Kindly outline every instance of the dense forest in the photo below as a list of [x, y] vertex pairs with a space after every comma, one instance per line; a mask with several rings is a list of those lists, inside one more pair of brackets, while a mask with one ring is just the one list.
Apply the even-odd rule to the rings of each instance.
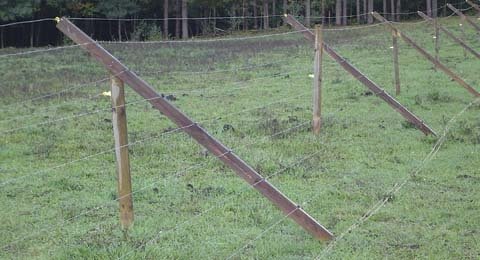
[[[374, 22], [372, 16], [366, 14], [374, 10], [384, 14], [388, 19], [397, 21], [417, 18], [414, 11], [421, 10], [432, 16], [450, 14], [445, 5], [449, 2], [461, 9], [470, 6], [462, 0], [449, 1], [425, 0], [412, 1], [400, 0], [210, 0], [46, 0], [0, 0], [0, 25], [0, 42], [2, 48], [8, 46], [33, 46], [56, 45], [62, 43], [62, 35], [54, 28], [52, 17], [65, 16], [75, 18], [75, 22], [96, 39], [121, 41], [131, 40], [185, 39], [194, 36], [223, 34], [241, 30], [255, 30], [275, 28], [282, 25], [281, 14], [288, 13], [298, 16], [306, 24], [322, 23], [332, 25], [369, 24]], [[28, 20], [45, 20], [30, 23], [8, 24]]]

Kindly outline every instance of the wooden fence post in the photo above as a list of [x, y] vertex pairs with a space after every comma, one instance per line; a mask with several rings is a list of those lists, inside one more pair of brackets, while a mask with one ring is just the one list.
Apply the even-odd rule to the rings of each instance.
[[[437, 20], [437, 28], [443, 32], [454, 41], [460, 45], [466, 50], [479, 59], [480, 59], [480, 53], [472, 48], [467, 43], [460, 39], [447, 29], [439, 24]], [[427, 21], [429, 22], [433, 22], [434, 20], [422, 12], [419, 11], [418, 14]], [[437, 61], [438, 62], [439, 62], [438, 58]]]
[[430, 54], [424, 49], [422, 48], [409, 37], [396, 28], [392, 23], [387, 20], [382, 16], [376, 12], [372, 12], [373, 16], [378, 20], [383, 23], [387, 26], [392, 30], [396, 29], [399, 36], [409, 45], [420, 53], [424, 57], [435, 65], [452, 79], [458, 83], [474, 96], [479, 98], [480, 93], [456, 74], [446, 66], [440, 62], [437, 61], [434, 56]]
[[465, 21], [466, 21], [471, 25], [477, 30], [477, 33], [480, 33], [480, 26], [478, 25], [468, 17], [466, 16], [459, 10], [450, 4], [447, 4], [448, 7]]
[[315, 35], [315, 50], [314, 73], [314, 86], [313, 109], [313, 132], [316, 136], [320, 134], [321, 124], [321, 105], [322, 83], [322, 71], [323, 49], [323, 44], [322, 25], [316, 25], [315, 30], [316, 34]]
[[396, 95], [400, 95], [401, 89], [400, 83], [399, 60], [399, 54], [398, 39], [398, 35], [397, 30], [392, 30], [392, 34], [393, 52], [394, 74], [394, 82], [396, 93]]
[[118, 180], [118, 195], [120, 215], [120, 222], [123, 230], [127, 230], [132, 226], [134, 218], [132, 192], [130, 170], [130, 166], [128, 150], [128, 137], [126, 113], [124, 89], [124, 84], [122, 80], [111, 74], [111, 90], [112, 112], [112, 120], [115, 143], [115, 148], [116, 164]]

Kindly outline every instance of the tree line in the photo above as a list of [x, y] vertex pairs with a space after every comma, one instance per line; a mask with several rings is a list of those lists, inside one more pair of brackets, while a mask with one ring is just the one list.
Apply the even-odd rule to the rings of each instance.
[[[439, 9], [438, 0], [420, 0], [416, 1], [398, 0], [156, 0], [0, 0], [0, 25], [17, 21], [50, 18], [57, 16], [80, 17], [87, 19], [75, 21], [88, 33], [99, 40], [118, 40], [184, 39], [198, 35], [218, 34], [241, 30], [258, 30], [282, 26], [281, 15], [287, 13], [300, 17], [305, 24], [322, 23], [332, 25], [367, 24], [373, 23], [373, 17], [367, 13], [374, 11], [384, 13], [388, 19], [396, 21], [410, 18], [406, 13], [422, 10], [434, 18], [439, 13], [443, 16], [446, 12], [445, 5], [448, 0], [441, 0], [442, 8]], [[1, 47], [8, 46], [39, 46], [49, 44], [55, 45], [62, 43], [62, 37], [49, 22], [0, 27]], [[458, 0], [462, 3], [451, 3], [461, 7], [466, 7], [464, 1]], [[143, 18], [154, 18], [154, 20], [140, 20]], [[413, 13], [410, 17], [416, 17]]]

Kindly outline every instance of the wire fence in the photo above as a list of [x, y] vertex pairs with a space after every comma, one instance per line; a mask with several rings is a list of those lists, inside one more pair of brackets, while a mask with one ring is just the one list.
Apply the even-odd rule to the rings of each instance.
[[[133, 91], [127, 90], [127, 112], [129, 116], [130, 142], [122, 147], [128, 147], [132, 156], [132, 170], [139, 173], [138, 186], [128, 195], [134, 195], [141, 221], [157, 225], [142, 224], [141, 239], [119, 250], [113, 258], [121, 259], [139, 257], [151, 248], [162, 252], [177, 242], [168, 236], [189, 233], [189, 229], [202, 230], [203, 218], [223, 215], [213, 213], [230, 205], [246, 210], [247, 191], [256, 187], [260, 182], [234, 189], [220, 196], [199, 199], [203, 204], [190, 211], [173, 202], [159, 208], [180, 216], [174, 221], [154, 221], [150, 211], [154, 200], [146, 198], [162, 182], [165, 188], [185, 187], [185, 182], [212, 183], [199, 176], [199, 172], [218, 177], [225, 170], [215, 161], [231, 153], [244, 157], [268, 179], [288, 186], [290, 179], [302, 179], [299, 175], [287, 174], [305, 166], [312, 175], [323, 171], [318, 169], [325, 166], [330, 172], [339, 166], [335, 161], [358, 151], [360, 157], [374, 154], [380, 157], [381, 151], [369, 151], [374, 143], [387, 143], [378, 136], [394, 134], [400, 138], [411, 138], [414, 133], [407, 124], [399, 123], [394, 111], [389, 111], [368, 92], [361, 88], [356, 79], [349, 77], [331, 61], [325, 60], [325, 112], [322, 117], [326, 133], [318, 138], [310, 137], [312, 62], [313, 49], [302, 38], [302, 31], [289, 31], [261, 35], [180, 41], [155, 41], [99, 42], [139, 75], [149, 81], [162, 95], [158, 97], [175, 104], [234, 149], [214, 157], [191, 146], [193, 142], [179, 133], [194, 125], [173, 127], [165, 117], [152, 109], [147, 100], [135, 97]], [[0, 121], [1, 147], [0, 186], [6, 195], [3, 205], [6, 209], [5, 237], [0, 245], [7, 257], [22, 250], [32, 241], [43, 241], [50, 236], [81, 243], [72, 236], [102, 230], [103, 225], [116, 225], [113, 211], [121, 197], [101, 197], [84, 202], [78, 201], [86, 190], [74, 186], [62, 191], [52, 191], [64, 177], [91, 187], [91, 192], [102, 190], [102, 185], [115, 183], [112, 146], [109, 115], [112, 108], [108, 84], [110, 77], [102, 72], [88, 77], [83, 74], [104, 69], [90, 66], [90, 56], [83, 57], [80, 44], [62, 47], [3, 54], [0, 64], [12, 67], [0, 78], [4, 83]], [[405, 44], [400, 44], [404, 66], [405, 94], [397, 98], [411, 106], [436, 127], [445, 123], [444, 133], [436, 140], [431, 151], [409, 175], [399, 181], [379, 200], [316, 256], [314, 252], [309, 253], [317, 259], [325, 258], [352, 233], [379, 211], [404, 187], [431, 162], [449, 137], [455, 121], [478, 106], [479, 98], [463, 107], [466, 96], [450, 82], [445, 89], [426, 89], [413, 81], [421, 77], [411, 71], [430, 72], [429, 81], [438, 82], [445, 80], [441, 74], [433, 71], [427, 62], [418, 61], [415, 52]], [[324, 29], [325, 42], [389, 91], [392, 87], [391, 72], [391, 34], [382, 22], [374, 25]], [[254, 245], [283, 225], [287, 225], [285, 220], [300, 208], [311, 207], [322, 222], [329, 218], [329, 212], [319, 212], [325, 193], [316, 190], [326, 188], [323, 181], [333, 181], [337, 187], [345, 187], [344, 181], [326, 174], [315, 176], [315, 181], [286, 189], [298, 197], [313, 194], [295, 209], [283, 215], [274, 215], [258, 227], [259, 232], [242, 234], [220, 249], [206, 245], [208, 241], [201, 241], [212, 256], [230, 259], [249, 254], [257, 249]], [[476, 80], [471, 57], [463, 57], [461, 47], [442, 38], [440, 58], [472, 83]], [[17, 231], [13, 231], [19, 224], [11, 217], [21, 213], [21, 209], [35, 204], [44, 215], [52, 196], [59, 196], [68, 203], [80, 205], [78, 210], [69, 216], [29, 215], [21, 218], [27, 222]], [[429, 51], [434, 53], [433, 29], [424, 22], [394, 23]], [[454, 16], [439, 20], [461, 36]], [[473, 46], [479, 46], [472, 28], [465, 35], [465, 40]], [[463, 138], [475, 138], [475, 130], [454, 131]], [[106, 171], [111, 176], [94, 175], [98, 182], [93, 185], [89, 171]], [[375, 162], [354, 158], [369, 167], [351, 166], [366, 170]], [[414, 166], [418, 153], [404, 156], [413, 162], [404, 165]], [[312, 239], [303, 234], [289, 234], [299, 240]], [[442, 105], [449, 107], [440, 115], [434, 111]], [[332, 151], [331, 156], [318, 149], [324, 146]], [[23, 89], [25, 84], [32, 84], [34, 91]], [[231, 188], [219, 178], [217, 185]], [[184, 195], [171, 191], [179, 201]], [[392, 166], [394, 172], [402, 172], [400, 166]], [[60, 207], [50, 206], [53, 212], [62, 211]], [[397, 154], [381, 155], [391, 160]], [[264, 215], [272, 215], [273, 210], [265, 209]], [[69, 149], [83, 151], [66, 154]], [[462, 111], [450, 117], [462, 105]], [[59, 245], [53, 245], [52, 257]], [[164, 173], [157, 174], [164, 163]], [[184, 239], [197, 238], [193, 233]], [[328, 220], [330, 226], [336, 228], [336, 224]], [[381, 187], [390, 187], [386, 180]]]

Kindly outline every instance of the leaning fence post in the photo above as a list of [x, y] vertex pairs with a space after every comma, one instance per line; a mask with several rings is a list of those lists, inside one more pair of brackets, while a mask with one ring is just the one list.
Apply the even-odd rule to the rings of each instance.
[[400, 95], [401, 86], [400, 85], [399, 65], [399, 57], [398, 38], [398, 33], [396, 29], [392, 31], [393, 53], [394, 71], [394, 83], [396, 91], [396, 95]]
[[323, 49], [323, 44], [322, 25], [316, 25], [315, 30], [315, 49], [314, 72], [314, 85], [313, 83], [314, 88], [313, 109], [313, 132], [316, 136], [320, 134], [321, 124], [321, 105], [322, 71]]
[[114, 75], [111, 75], [111, 84], [112, 120], [115, 143], [116, 164], [118, 180], [118, 195], [120, 215], [120, 222], [123, 230], [127, 230], [132, 226], [134, 218], [133, 210], [132, 189], [130, 171], [130, 166], [128, 150], [128, 138], [126, 113], [124, 89], [124, 82]]

